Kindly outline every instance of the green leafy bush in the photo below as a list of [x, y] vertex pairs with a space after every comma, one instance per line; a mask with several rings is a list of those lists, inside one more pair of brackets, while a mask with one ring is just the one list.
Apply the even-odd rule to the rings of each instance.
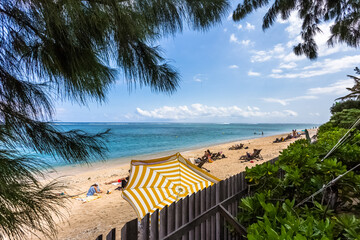
[[343, 111], [345, 109], [360, 109], [360, 101], [354, 100], [347, 100], [345, 101], [335, 102], [331, 108], [330, 109], [331, 114], [335, 114], [335, 113]]
[[[305, 139], [301, 139], [289, 145], [289, 147], [281, 152], [279, 159], [275, 164], [267, 163], [246, 170], [246, 178], [254, 195], [242, 199], [239, 208], [238, 220], [248, 228], [248, 239], [360, 239], [360, 226], [355, 226], [360, 220], [353, 213], [358, 211], [358, 202], [360, 202], [360, 176], [358, 171], [349, 172], [325, 190], [297, 208], [293, 207], [334, 179], [344, 174], [352, 167], [360, 162], [360, 135], [357, 130], [353, 130], [350, 137], [337, 149], [323, 161], [320, 160], [325, 156], [348, 130], [332, 126], [327, 126], [327, 131], [324, 130], [318, 133], [318, 141], [314, 144], [310, 144]], [[283, 178], [279, 178], [279, 171], [283, 171]]]
[[293, 210], [295, 202], [296, 201], [287, 199], [281, 204], [278, 202], [275, 204], [267, 202], [263, 194], [256, 194], [255, 196], [263, 209], [263, 216], [258, 218], [257, 222], [248, 227], [248, 240], [267, 239], [290, 240], [295, 239], [299, 240], [314, 239], [333, 239], [333, 230], [335, 223], [328, 218], [321, 219], [317, 219], [310, 214], [306, 215], [303, 217], [298, 215], [298, 213]]
[[[337, 127], [349, 129], [355, 122], [359, 117], [360, 115], [360, 109], [344, 109], [343, 111], [335, 113], [331, 118], [329, 122], [333, 124], [333, 126], [337, 126]], [[360, 126], [358, 126], [358, 129], [360, 129]]]

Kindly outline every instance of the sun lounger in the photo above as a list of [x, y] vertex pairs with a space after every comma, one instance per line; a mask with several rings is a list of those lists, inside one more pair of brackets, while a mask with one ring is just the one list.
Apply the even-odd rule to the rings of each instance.
[[196, 166], [209, 172], [211, 171], [203, 167], [203, 166], [208, 160], [204, 158], [203, 158], [199, 164]]
[[243, 148], [244, 146], [244, 144], [240, 143], [241, 144], [236, 144], [230, 147], [229, 150], [238, 150]]
[[262, 160], [263, 158], [260, 153], [262, 149], [254, 149], [254, 152], [248, 156], [247, 154], [240, 157], [240, 160], [251, 161], [249, 160], [257, 159]]

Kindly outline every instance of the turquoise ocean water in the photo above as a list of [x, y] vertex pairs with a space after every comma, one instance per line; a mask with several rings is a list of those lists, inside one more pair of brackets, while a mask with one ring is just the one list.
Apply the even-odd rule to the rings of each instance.
[[[177, 152], [221, 143], [259, 137], [262, 137], [261, 132], [266, 136], [289, 132], [293, 129], [300, 131], [306, 128], [313, 128], [317, 124], [219, 124], [197, 123], [62, 123], [57, 125], [64, 130], [77, 129], [83, 130], [89, 133], [96, 133], [110, 129], [110, 134], [107, 139], [107, 146], [109, 150], [106, 159], [110, 161], [116, 159], [148, 154], [152, 154], [169, 151]], [[60, 166], [65, 164], [62, 162], [58, 162], [47, 156], [46, 161], [53, 166]]]

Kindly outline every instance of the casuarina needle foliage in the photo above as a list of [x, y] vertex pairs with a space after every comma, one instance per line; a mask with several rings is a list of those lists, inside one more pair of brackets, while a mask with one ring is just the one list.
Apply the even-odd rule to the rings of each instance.
[[360, 44], [359, 20], [360, 18], [359, 14], [360, 6], [358, 1], [348, 0], [343, 1], [337, 0], [277, 0], [273, 1], [265, 0], [243, 0], [237, 7], [233, 14], [233, 20], [238, 21], [243, 19], [249, 14], [263, 7], [268, 9], [263, 18], [262, 28], [265, 30], [272, 26], [279, 17], [283, 20], [287, 20], [291, 14], [295, 14], [301, 19], [302, 25], [299, 33], [301, 37], [302, 42], [293, 47], [295, 55], [304, 55], [310, 59], [316, 59], [318, 55], [318, 47], [314, 39], [316, 34], [321, 33], [319, 25], [325, 22], [331, 23], [330, 28], [331, 35], [328, 41], [328, 45], [332, 46], [337, 43], [345, 43], [349, 46], [357, 48]]

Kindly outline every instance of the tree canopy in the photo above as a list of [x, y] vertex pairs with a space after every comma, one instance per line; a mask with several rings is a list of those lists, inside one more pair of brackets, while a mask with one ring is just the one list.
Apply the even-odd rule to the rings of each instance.
[[233, 20], [238, 21], [242, 20], [249, 14], [262, 7], [269, 6], [266, 14], [264, 15], [262, 27], [264, 31], [273, 25], [279, 16], [282, 20], [287, 20], [293, 12], [301, 19], [302, 23], [300, 33], [303, 42], [297, 44], [293, 49], [296, 55], [304, 55], [310, 59], [315, 59], [318, 55], [318, 48], [314, 38], [317, 33], [321, 32], [319, 25], [324, 22], [329, 22], [333, 23], [330, 27], [331, 35], [328, 41], [329, 47], [337, 43], [345, 43], [349, 46], [357, 48], [360, 43], [359, 21], [360, 19], [360, 5], [358, 1], [348, 0], [343, 1], [337, 0], [277, 0], [273, 1], [265, 0], [245, 0], [239, 4], [233, 14]]
[[350, 99], [345, 101], [335, 102], [331, 108], [330, 109], [331, 114], [336, 114], [334, 113], [340, 112], [345, 109], [360, 109], [360, 101]]
[[112, 83], [119, 77], [127, 81], [129, 88], [137, 86], [146, 86], [157, 92], [173, 93], [179, 85], [180, 75], [165, 59], [161, 50], [156, 44], [161, 37], [181, 32], [185, 26], [195, 30], [203, 31], [220, 22], [221, 18], [226, 15], [230, 4], [226, 0], [85, 0], [9, 0], [0, 2], [0, 142], [0, 238], [7, 236], [12, 239], [22, 239], [26, 231], [34, 232], [39, 231], [49, 236], [56, 234], [53, 215], [59, 215], [58, 206], [62, 205], [64, 199], [53, 192], [59, 188], [57, 181], [44, 185], [38, 179], [44, 173], [41, 169], [48, 166], [38, 155], [34, 156], [24, 154], [25, 151], [34, 151], [39, 154], [48, 154], [61, 161], [86, 163], [92, 158], [103, 158], [106, 151], [104, 133], [92, 135], [77, 130], [65, 131], [49, 122], [53, 121], [54, 108], [53, 101], [67, 99], [79, 104], [85, 104], [90, 100], [103, 102]]

